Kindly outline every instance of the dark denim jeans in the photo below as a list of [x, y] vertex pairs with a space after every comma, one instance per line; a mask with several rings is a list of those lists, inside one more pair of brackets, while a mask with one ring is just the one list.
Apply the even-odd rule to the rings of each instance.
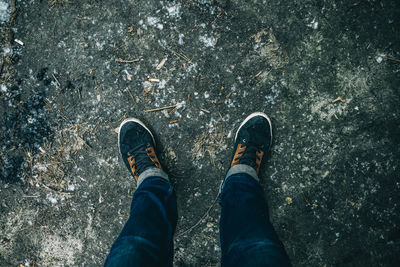
[[[222, 266], [290, 266], [290, 261], [280, 241], [269, 220], [267, 204], [263, 195], [263, 190], [257, 181], [248, 174], [242, 173], [232, 175], [226, 179], [219, 198], [221, 206], [220, 233], [222, 256]], [[173, 256], [173, 236], [177, 220], [176, 196], [168, 180], [157, 177], [149, 177], [142, 182], [134, 195], [129, 218], [121, 233], [113, 245], [104, 266], [172, 266]]]

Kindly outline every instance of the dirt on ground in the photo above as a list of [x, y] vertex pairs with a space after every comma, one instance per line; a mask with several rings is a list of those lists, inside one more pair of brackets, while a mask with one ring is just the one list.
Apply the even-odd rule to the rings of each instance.
[[284, 1], [192, 0], [173, 1], [69, 0], [0, 0], [0, 266], [102, 266], [112, 244], [128, 218], [131, 198], [137, 186], [118, 155], [116, 128], [124, 118], [135, 117], [147, 123], [156, 135], [158, 154], [177, 192], [179, 220], [175, 236], [175, 266], [220, 266], [219, 221], [220, 208], [216, 202], [219, 186], [229, 166], [235, 132], [241, 121], [251, 112], [262, 111], [272, 117], [274, 140], [270, 155], [261, 171], [261, 180], [269, 206], [271, 219], [295, 266], [398, 266], [400, 246], [400, 182], [399, 178], [400, 140], [400, 1], [391, 0], [288, 0]]

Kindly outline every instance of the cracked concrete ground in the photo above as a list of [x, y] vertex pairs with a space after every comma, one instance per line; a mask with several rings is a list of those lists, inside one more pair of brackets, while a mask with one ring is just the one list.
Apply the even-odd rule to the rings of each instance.
[[[332, 0], [242, 1], [232, 0], [164, 1], [0, 0], [1, 63], [0, 82], [0, 198], [0, 266], [101, 266], [109, 249], [128, 217], [131, 198], [136, 186], [118, 155], [115, 129], [124, 118], [133, 116], [145, 121], [156, 134], [161, 161], [169, 174], [177, 192], [179, 220], [175, 238], [175, 266], [219, 266], [220, 253], [218, 224], [220, 208], [215, 202], [219, 187], [229, 164], [235, 130], [245, 116], [254, 111], [263, 111], [271, 116], [274, 127], [274, 144], [268, 160], [261, 172], [261, 179], [270, 208], [271, 219], [287, 249], [294, 266], [397, 266], [400, 247], [399, 214], [400, 184], [399, 178], [400, 138], [400, 37], [399, 33], [400, 3], [396, 1], [374, 0], [356, 1]], [[151, 112], [143, 111], [166, 106], [174, 108]]]

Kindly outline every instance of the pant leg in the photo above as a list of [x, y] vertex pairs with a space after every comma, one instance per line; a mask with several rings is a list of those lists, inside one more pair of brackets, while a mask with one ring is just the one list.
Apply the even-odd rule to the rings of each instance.
[[221, 266], [291, 266], [290, 261], [285, 250], [269, 220], [268, 207], [261, 187], [258, 181], [248, 174], [244, 173], [236, 173], [226, 178], [219, 198], [219, 202], [221, 206], [220, 231], [220, 236], [222, 255]]
[[167, 179], [159, 177], [147, 177], [140, 185], [134, 194], [131, 206], [130, 216], [122, 231], [117, 239], [114, 243], [106, 260], [105, 266], [172, 266], [173, 256], [173, 235], [176, 227], [177, 219], [177, 210], [176, 197], [173, 188]]

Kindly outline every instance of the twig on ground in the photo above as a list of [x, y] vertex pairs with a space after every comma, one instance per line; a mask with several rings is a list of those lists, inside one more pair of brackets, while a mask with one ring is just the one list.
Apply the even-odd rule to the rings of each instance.
[[94, 134], [97, 134], [97, 128], [103, 121], [103, 120], [101, 117], [100, 119], [96, 124], [92, 130], [93, 135]]
[[22, 46], [24, 46], [24, 44], [21, 40], [17, 39], [14, 39], [15, 42]]
[[198, 153], [204, 144], [205, 143], [204, 136], [201, 136], [201, 137], [199, 141], [195, 143], [195, 154], [199, 154]]
[[129, 94], [133, 101], [135, 102], [134, 96], [132, 94], [128, 87], [127, 86], [125, 90], [129, 93]]
[[53, 191], [60, 194], [70, 195], [72, 193], [68, 192], [62, 192], [64, 191], [54, 189], [48, 186], [43, 183], [40, 184], [46, 189], [50, 191]]
[[[264, 73], [263, 71], [259, 71], [258, 73], [251, 77], [252, 78], [254, 79], [259, 77], [260, 75]], [[263, 74], [264, 77], [268, 76], [271, 71], [270, 69], [269, 72], [268, 70], [264, 76]]]
[[191, 61], [192, 60], [185, 55], [185, 54], [177, 52], [173, 50], [169, 47], [166, 48], [176, 56], [187, 61], [191, 64], [195, 64]]
[[383, 55], [381, 56], [390, 61], [392, 61], [398, 63], [400, 63], [400, 60], [396, 58], [387, 56], [385, 55]]
[[177, 106], [177, 104], [169, 106], [168, 106], [152, 109], [142, 111], [146, 113], [151, 112], [160, 111], [162, 110], [176, 108]]
[[37, 222], [41, 227], [45, 228], [45, 229], [53, 234], [54, 234], [54, 231], [52, 230], [47, 226], [43, 225], [39, 222]]
[[203, 215], [194, 225], [189, 228], [178, 234], [177, 233], [177, 237], [179, 237], [190, 232], [202, 222], [202, 220], [206, 218], [209, 214], [209, 213], [214, 206], [217, 201], [219, 193], [219, 191], [215, 199], [204, 214]]
[[92, 146], [87, 143], [87, 141], [82, 138], [83, 137], [77, 136], [80, 140], [80, 141], [84, 143], [84, 146], [85, 144], [88, 148], [92, 149]]
[[345, 102], [340, 96], [335, 99], [333, 101], [332, 99], [332, 103], [337, 103], [335, 102], [339, 101], [343, 103], [345, 103]]
[[262, 71], [259, 71], [255, 76], [254, 74], [253, 78], [256, 78], [262, 74]]
[[52, 75], [58, 86], [59, 87], [61, 87], [61, 84], [60, 83], [54, 74], [52, 72]]
[[117, 61], [115, 62], [122, 63], [132, 63], [137, 62], [141, 59], [126, 60], [119, 58], [115, 60]]
[[77, 128], [84, 125], [88, 124], [88, 122], [82, 122], [84, 123], [75, 124], [70, 126], [65, 129], [66, 130], [74, 129], [76, 131]]
[[116, 51], [125, 47], [124, 45], [120, 45], [118, 48], [114, 48], [113, 52], [114, 51]]
[[3, 57], [1, 61], [0, 72], [0, 76], [2, 74], [5, 63]]
[[110, 72], [116, 76], [118, 75], [118, 73], [114, 71], [110, 68], [109, 67]]
[[16, 3], [15, 5], [15, 0], [10, 0], [10, 21], [12, 24], [17, 14]]
[[157, 70], [159, 70], [163, 67], [166, 62], [168, 58], [168, 57], [164, 58], [156, 67]]
[[123, 115], [118, 122], [120, 122], [124, 121], [127, 117], [127, 112], [124, 114]]
[[156, 78], [148, 78], [148, 81], [151, 82], [160, 82], [160, 80]]

